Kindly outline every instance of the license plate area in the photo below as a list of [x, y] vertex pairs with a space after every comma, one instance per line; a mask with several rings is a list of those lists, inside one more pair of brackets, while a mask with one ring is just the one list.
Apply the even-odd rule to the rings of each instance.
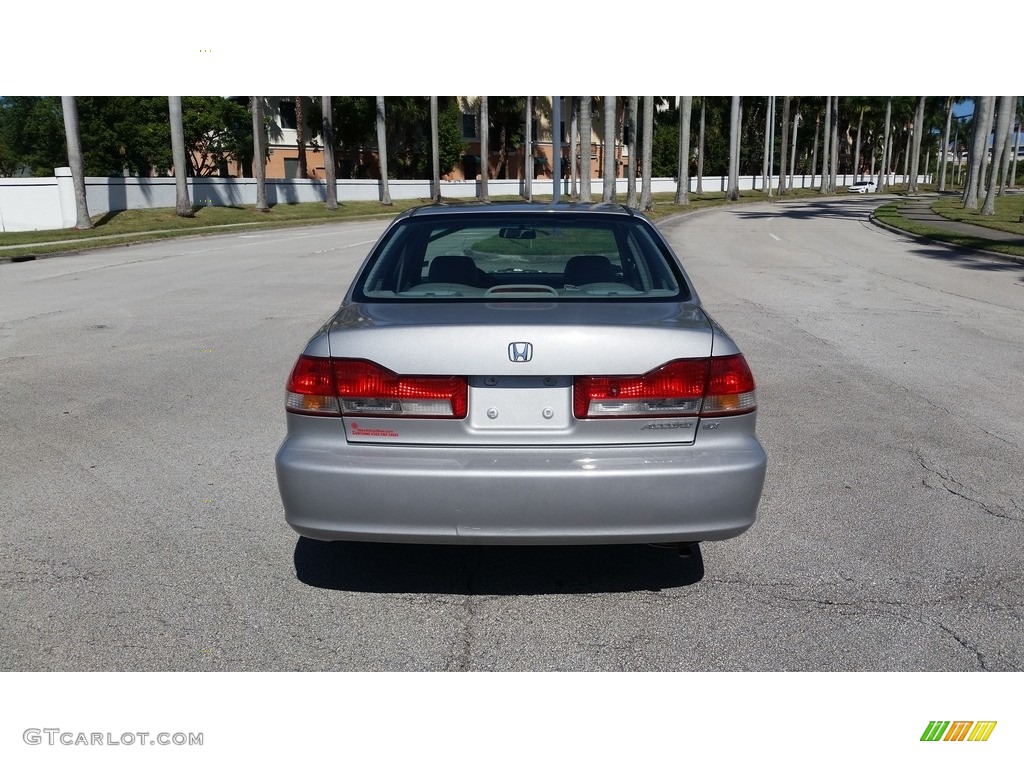
[[572, 376], [480, 376], [469, 378], [469, 427], [475, 432], [492, 432], [545, 431], [566, 430], [571, 426], [572, 414]]

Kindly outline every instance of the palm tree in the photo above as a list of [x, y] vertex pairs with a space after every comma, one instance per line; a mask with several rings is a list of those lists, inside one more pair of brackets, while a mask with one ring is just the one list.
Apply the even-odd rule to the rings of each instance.
[[439, 131], [438, 118], [438, 104], [436, 96], [429, 96], [429, 102], [431, 137], [432, 175], [432, 180], [431, 201], [438, 204], [441, 200], [440, 187]]
[[830, 141], [832, 132], [831, 128], [832, 108], [832, 97], [826, 97], [825, 117], [822, 135], [822, 178], [819, 187], [819, 194], [825, 194], [828, 192], [830, 175], [829, 167], [831, 158]]
[[830, 160], [829, 164], [830, 172], [828, 190], [829, 194], [835, 194], [836, 190], [839, 160], [838, 156], [839, 148], [838, 126], [839, 124], [839, 96], [832, 97], [831, 126], [831, 137], [830, 141], [831, 145]]
[[789, 186], [793, 187], [793, 180], [795, 176], [795, 167], [796, 163], [798, 130], [799, 126], [802, 121], [802, 116], [798, 110], [793, 118], [793, 129], [792, 146], [790, 159], [789, 176]]
[[977, 210], [981, 184], [982, 166], [987, 149], [988, 129], [986, 122], [986, 116], [989, 112], [991, 97], [987, 96], [983, 96], [975, 98], [975, 106], [971, 144], [969, 152], [969, 168], [963, 198], [964, 208], [968, 210]]
[[591, 202], [591, 185], [592, 169], [591, 165], [592, 145], [592, 96], [582, 96], [580, 103], [580, 120], [579, 124], [580, 136], [580, 201], [586, 203]]
[[680, 101], [679, 148], [677, 182], [677, 189], [675, 199], [675, 204], [689, 204], [689, 166], [690, 144], [690, 128], [693, 96], [682, 96]]
[[995, 121], [995, 112], [998, 100], [995, 96], [989, 98], [989, 108], [986, 116], [985, 129], [985, 150], [983, 154], [983, 170], [979, 180], [979, 197], [983, 196], [987, 191], [987, 184], [991, 183], [990, 179], [992, 175], [992, 158], [988, 146], [988, 141], [993, 133], [993, 128]]
[[602, 200], [607, 203], [614, 202], [616, 197], [615, 192], [615, 134], [616, 96], [604, 96], [603, 137], [603, 185]]
[[1014, 133], [1015, 135], [1011, 174], [1009, 180], [1008, 185], [1011, 189], [1016, 187], [1017, 166], [1020, 147], [1021, 121], [1021, 109], [1019, 101], [1019, 97], [1017, 97], [1019, 102], [1015, 104], [1016, 112]]
[[480, 139], [480, 173], [481, 181], [479, 199], [484, 202], [489, 202], [488, 178], [489, 174], [489, 130], [488, 97], [480, 96], [480, 125], [479, 129]]
[[337, 188], [336, 163], [334, 149], [334, 138], [332, 104], [332, 96], [322, 96], [322, 125], [324, 145], [326, 185], [326, 209], [333, 211], [337, 209]]
[[920, 155], [924, 130], [925, 96], [920, 96], [918, 102], [914, 117], [913, 130], [913, 144], [911, 152], [911, 161], [910, 178], [908, 188], [908, 194], [915, 194], [919, 192], [918, 178], [920, 167]]
[[739, 96], [733, 96], [731, 100], [730, 125], [730, 143], [727, 199], [732, 201], [739, 200], [739, 168], [740, 146], [740, 114], [741, 102]]
[[298, 160], [298, 177], [303, 179], [308, 178], [308, 165], [306, 148], [305, 129], [305, 97], [299, 96], [295, 96], [296, 125], [297, 148]]
[[1016, 122], [1016, 112], [1018, 97], [1014, 96], [1012, 97], [1006, 97], [1009, 101], [1008, 107], [1009, 117], [1009, 122], [1004, 140], [1003, 156], [998, 195], [1002, 196], [1006, 194], [1006, 190], [1009, 185], [1009, 177], [1011, 161], [1011, 153], [1016, 153], [1012, 145], [1012, 139], [1011, 134], [1015, 132]]
[[862, 132], [864, 120], [864, 116], [866, 109], [866, 105], [862, 104], [859, 107], [859, 111], [853, 165], [853, 181], [859, 180], [860, 175], [860, 159], [862, 144]]
[[785, 96], [783, 102], [783, 112], [781, 124], [780, 151], [780, 176], [778, 190], [779, 196], [787, 194], [788, 188], [786, 170], [787, 169], [789, 148], [789, 118], [791, 106], [791, 96]]
[[533, 103], [532, 96], [527, 96], [525, 106], [525, 123], [524, 140], [525, 144], [524, 159], [524, 199], [528, 202], [532, 201], [532, 183], [534, 172], [534, 164], [532, 140], [533, 120]]
[[762, 170], [762, 194], [770, 194], [771, 182], [769, 175], [769, 165], [771, 142], [772, 116], [772, 106], [771, 104], [772, 96], [767, 96], [766, 101]]
[[629, 96], [627, 102], [625, 120], [626, 143], [628, 148], [627, 171], [627, 206], [631, 208], [637, 208], [636, 177], [636, 125], [639, 100], [637, 96]]
[[74, 96], [61, 96], [66, 142], [75, 195], [76, 207], [76, 229], [89, 229], [93, 226], [88, 211], [86, 195], [84, 171], [84, 162], [82, 153], [80, 128], [76, 101]]
[[579, 167], [577, 156], [578, 148], [578, 105], [577, 98], [573, 97], [571, 101], [572, 107], [570, 127], [570, 198], [574, 201], [578, 199], [577, 182]]
[[264, 120], [264, 96], [251, 96], [251, 105], [253, 128], [254, 155], [253, 164], [253, 171], [256, 182], [256, 199], [255, 210], [259, 212], [269, 212], [266, 190], [266, 155], [265, 144], [266, 138]]
[[654, 96], [643, 96], [643, 137], [642, 184], [640, 208], [645, 211], [653, 211], [652, 194], [653, 139], [654, 101]]
[[172, 155], [176, 187], [176, 207], [175, 212], [177, 216], [190, 218], [194, 216], [188, 190], [186, 175], [186, 154], [185, 150], [182, 111], [182, 102], [180, 96], [168, 96], [169, 108], [170, 128], [172, 144]]
[[380, 174], [380, 201], [382, 205], [392, 205], [388, 180], [388, 163], [386, 133], [385, 108], [384, 96], [376, 96], [376, 128]]
[[888, 181], [890, 142], [891, 114], [892, 108], [892, 97], [888, 96], [886, 102], [884, 125], [883, 142], [881, 156], [881, 165], [876, 189], [879, 193], [884, 191]]
[[816, 111], [815, 116], [815, 132], [812, 146], [811, 163], [810, 162], [811, 177], [810, 186], [813, 187], [817, 168], [817, 159], [819, 140], [819, 136], [821, 125], [821, 116]]
[[706, 129], [706, 107], [707, 97], [702, 95], [698, 138], [697, 173], [696, 194], [703, 194], [703, 187], [702, 183], [704, 167], [704, 156]]
[[995, 198], [998, 187], [997, 177], [1003, 165], [1003, 158], [1007, 148], [1014, 107], [1014, 97], [1006, 96], [1000, 96], [998, 103], [998, 109], [992, 149], [992, 177], [989, 182], [984, 203], [980, 213], [984, 215], [995, 215]]
[[949, 150], [950, 135], [952, 120], [954, 99], [951, 96], [946, 98], [946, 114], [945, 127], [943, 135], [938, 175], [939, 181], [937, 191], [941, 193], [946, 190], [946, 172]]

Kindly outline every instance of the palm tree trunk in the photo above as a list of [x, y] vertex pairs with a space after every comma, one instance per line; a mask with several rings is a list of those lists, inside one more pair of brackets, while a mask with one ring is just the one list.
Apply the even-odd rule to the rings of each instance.
[[946, 171], [948, 163], [949, 145], [953, 107], [953, 97], [947, 97], [946, 106], [946, 120], [942, 143], [938, 174], [939, 181], [937, 191], [941, 193], [946, 190]]
[[690, 128], [693, 96], [682, 96], [680, 103], [679, 134], [679, 150], [677, 180], [677, 189], [675, 199], [675, 204], [689, 204], [689, 196]]
[[829, 183], [828, 188], [829, 194], [835, 194], [837, 185], [837, 180], [839, 165], [839, 96], [832, 97], [831, 124], [831, 133], [830, 172]]
[[992, 96], [989, 100], [990, 105], [987, 115], [985, 126], [986, 139], [983, 166], [984, 170], [980, 178], [979, 197], [987, 195], [987, 185], [992, 184], [991, 177], [994, 175], [992, 171], [993, 166], [991, 152], [988, 147], [988, 141], [993, 136], [995, 119], [995, 112], [998, 101], [997, 97]]
[[[796, 165], [798, 130], [802, 117], [798, 110], [793, 119], [793, 133], [791, 151], [789, 174], [789, 184], [790, 188], [794, 188], [794, 181]], [[803, 183], [800, 187], [803, 188]]]
[[480, 136], [480, 177], [481, 181], [479, 199], [484, 202], [489, 202], [488, 180], [489, 176], [489, 129], [488, 100], [487, 96], [480, 96], [480, 126], [479, 130]]
[[769, 194], [771, 185], [771, 181], [769, 177], [769, 161], [771, 142], [771, 129], [772, 125], [771, 104], [771, 96], [766, 96], [765, 122], [762, 169], [762, 186], [761, 190], [762, 194]]
[[[1017, 159], [1020, 155], [1021, 147], [1021, 125], [1020, 104], [1015, 102], [1014, 107], [1014, 161], [1013, 168], [1010, 173], [1010, 181], [1009, 183], [1011, 190], [1017, 186]], [[1020, 101], [1020, 96], [1017, 97], [1018, 102]]]
[[572, 97], [571, 102], [572, 106], [570, 126], [570, 198], [574, 201], [578, 200], [578, 195], [577, 180], [579, 171], [578, 154], [578, 120], [579, 118], [577, 97]]
[[615, 190], [616, 178], [615, 144], [616, 106], [616, 96], [604, 96], [603, 103], [603, 181], [602, 201], [608, 203], [614, 202], [616, 198]]
[[525, 140], [524, 163], [524, 198], [527, 202], [532, 201], [532, 183], [534, 172], [534, 164], [532, 139], [533, 113], [532, 115], [533, 105], [532, 96], [527, 96], [525, 106], [525, 130], [524, 134]]
[[785, 96], [783, 102], [783, 112], [781, 124], [780, 151], [780, 174], [778, 192], [780, 196], [787, 194], [788, 188], [786, 170], [788, 166], [789, 150], [789, 121], [791, 106], [791, 96]]
[[1016, 118], [1016, 107], [1017, 97], [1004, 97], [1010, 100], [1008, 107], [1008, 111], [1010, 111], [1009, 120], [1004, 140], [1002, 162], [1000, 170], [998, 196], [1005, 196], [1008, 183], [1008, 177], [1010, 172], [1011, 154], [1013, 150], [1011, 143], [1011, 134], [1014, 129], [1014, 125]]
[[884, 133], [882, 151], [880, 161], [881, 166], [878, 181], [876, 188], [877, 192], [883, 192], [887, 186], [888, 178], [888, 157], [890, 142], [891, 113], [892, 97], [887, 97], [884, 125]]
[[705, 133], [706, 129], [706, 104], [707, 96], [701, 97], [701, 107], [699, 128], [698, 143], [697, 169], [696, 194], [703, 194], [703, 187], [702, 183], [704, 168]]
[[91, 229], [93, 225], [88, 212], [84, 172], [84, 162], [82, 153], [80, 128], [76, 101], [74, 96], [61, 96], [62, 106], [69, 165], [71, 170], [76, 202], [76, 229]]
[[903, 174], [904, 183], [908, 183], [909, 177], [909, 168], [911, 152], [913, 144], [913, 123], [905, 126], [907, 136], [904, 155]]
[[299, 96], [295, 96], [296, 116], [296, 130], [298, 162], [298, 177], [303, 179], [308, 178], [308, 164], [306, 148], [305, 125], [305, 105], [304, 101], [305, 97]]
[[972, 144], [969, 157], [970, 165], [967, 182], [964, 194], [964, 208], [968, 210], [977, 210], [980, 193], [983, 162], [987, 149], [988, 129], [984, 116], [988, 113], [990, 97], [985, 96], [975, 98], [974, 127], [972, 135]]
[[174, 169], [176, 192], [176, 205], [175, 212], [177, 216], [189, 218], [194, 216], [188, 190], [186, 169], [187, 164], [184, 139], [181, 96], [168, 96], [169, 112], [172, 146], [172, 157]]
[[637, 205], [636, 178], [636, 148], [637, 144], [636, 137], [637, 117], [639, 101], [638, 96], [629, 96], [627, 103], [625, 122], [625, 129], [627, 136], [628, 157], [627, 162], [627, 206], [635, 209]]
[[431, 201], [438, 204], [441, 200], [440, 187], [439, 133], [438, 116], [438, 102], [436, 96], [429, 96], [429, 103], [431, 138], [432, 178]]
[[917, 194], [919, 190], [918, 178], [920, 169], [920, 156], [924, 122], [925, 96], [919, 98], [914, 118], [912, 138], [910, 177], [908, 187], [908, 194]]
[[826, 97], [826, 104], [824, 116], [822, 156], [822, 178], [819, 187], [819, 194], [826, 194], [828, 191], [829, 180], [830, 176], [829, 167], [831, 156], [830, 146], [831, 132], [831, 112], [832, 96]]
[[383, 96], [376, 96], [376, 129], [380, 178], [380, 201], [382, 205], [393, 205], [390, 194], [388, 178], [388, 159], [386, 133], [385, 104]]
[[811, 177], [810, 187], [814, 187], [814, 181], [817, 169], [817, 159], [820, 129], [821, 125], [820, 115], [816, 114], [815, 117], [815, 132], [813, 141], [810, 167], [812, 179]]
[[862, 136], [863, 120], [865, 111], [865, 107], [862, 106], [860, 110], [859, 115], [856, 137], [856, 141], [854, 153], [853, 170], [853, 177], [854, 181], [860, 180], [861, 175], [860, 168], [860, 162], [862, 143]]
[[731, 100], [730, 123], [730, 147], [728, 173], [728, 186], [726, 198], [732, 201], [739, 200], [739, 169], [740, 147], [740, 96], [732, 96]]
[[580, 103], [580, 201], [587, 203], [591, 202], [592, 156], [592, 96], [583, 96]]
[[653, 210], [652, 193], [653, 138], [654, 102], [654, 96], [644, 96], [643, 106], [644, 110], [643, 122], [643, 153], [642, 184], [640, 206], [642, 210], [648, 212]]
[[269, 212], [266, 190], [266, 155], [265, 144], [266, 138], [264, 120], [264, 96], [251, 96], [251, 105], [253, 128], [254, 155], [253, 162], [253, 173], [256, 180], [256, 199], [255, 210], [259, 212]]
[[1002, 159], [1006, 148], [1012, 118], [1014, 97], [1000, 96], [998, 102], [998, 110], [992, 149], [992, 177], [989, 182], [984, 202], [980, 214], [990, 216], [995, 214], [995, 199], [998, 188], [998, 174], [1003, 165]]
[[337, 185], [332, 106], [332, 96], [322, 96], [322, 124], [324, 143], [326, 186], [326, 209], [333, 211], [337, 209]]

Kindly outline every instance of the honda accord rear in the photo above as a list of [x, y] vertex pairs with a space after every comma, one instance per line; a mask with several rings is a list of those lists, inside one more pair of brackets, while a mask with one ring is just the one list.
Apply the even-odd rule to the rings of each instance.
[[651, 221], [623, 206], [513, 205], [426, 206], [398, 216], [372, 249], [336, 313], [313, 335], [294, 365], [286, 387], [287, 435], [276, 457], [277, 478], [287, 521], [300, 535], [316, 539], [424, 543], [507, 544], [686, 543], [738, 536], [754, 523], [765, 475], [766, 455], [755, 434], [757, 400], [754, 378], [736, 343], [708, 316], [679, 261]]

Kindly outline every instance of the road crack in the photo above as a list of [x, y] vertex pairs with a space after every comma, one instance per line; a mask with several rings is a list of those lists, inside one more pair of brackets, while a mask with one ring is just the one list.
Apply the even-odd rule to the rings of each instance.
[[[1001, 507], [995, 507], [980, 498], [976, 498], [977, 492], [960, 482], [949, 472], [935, 466], [931, 466], [921, 454], [915, 451], [913, 455], [925, 471], [941, 480], [941, 484], [935, 485], [929, 483], [927, 477], [922, 480], [922, 485], [928, 488], [936, 490], [944, 490], [975, 505], [988, 515], [999, 518], [1019, 522], [1024, 522], [1024, 516], [1016, 516]], [[1010, 500], [1018, 510], [1022, 509], [1014, 500]]]

